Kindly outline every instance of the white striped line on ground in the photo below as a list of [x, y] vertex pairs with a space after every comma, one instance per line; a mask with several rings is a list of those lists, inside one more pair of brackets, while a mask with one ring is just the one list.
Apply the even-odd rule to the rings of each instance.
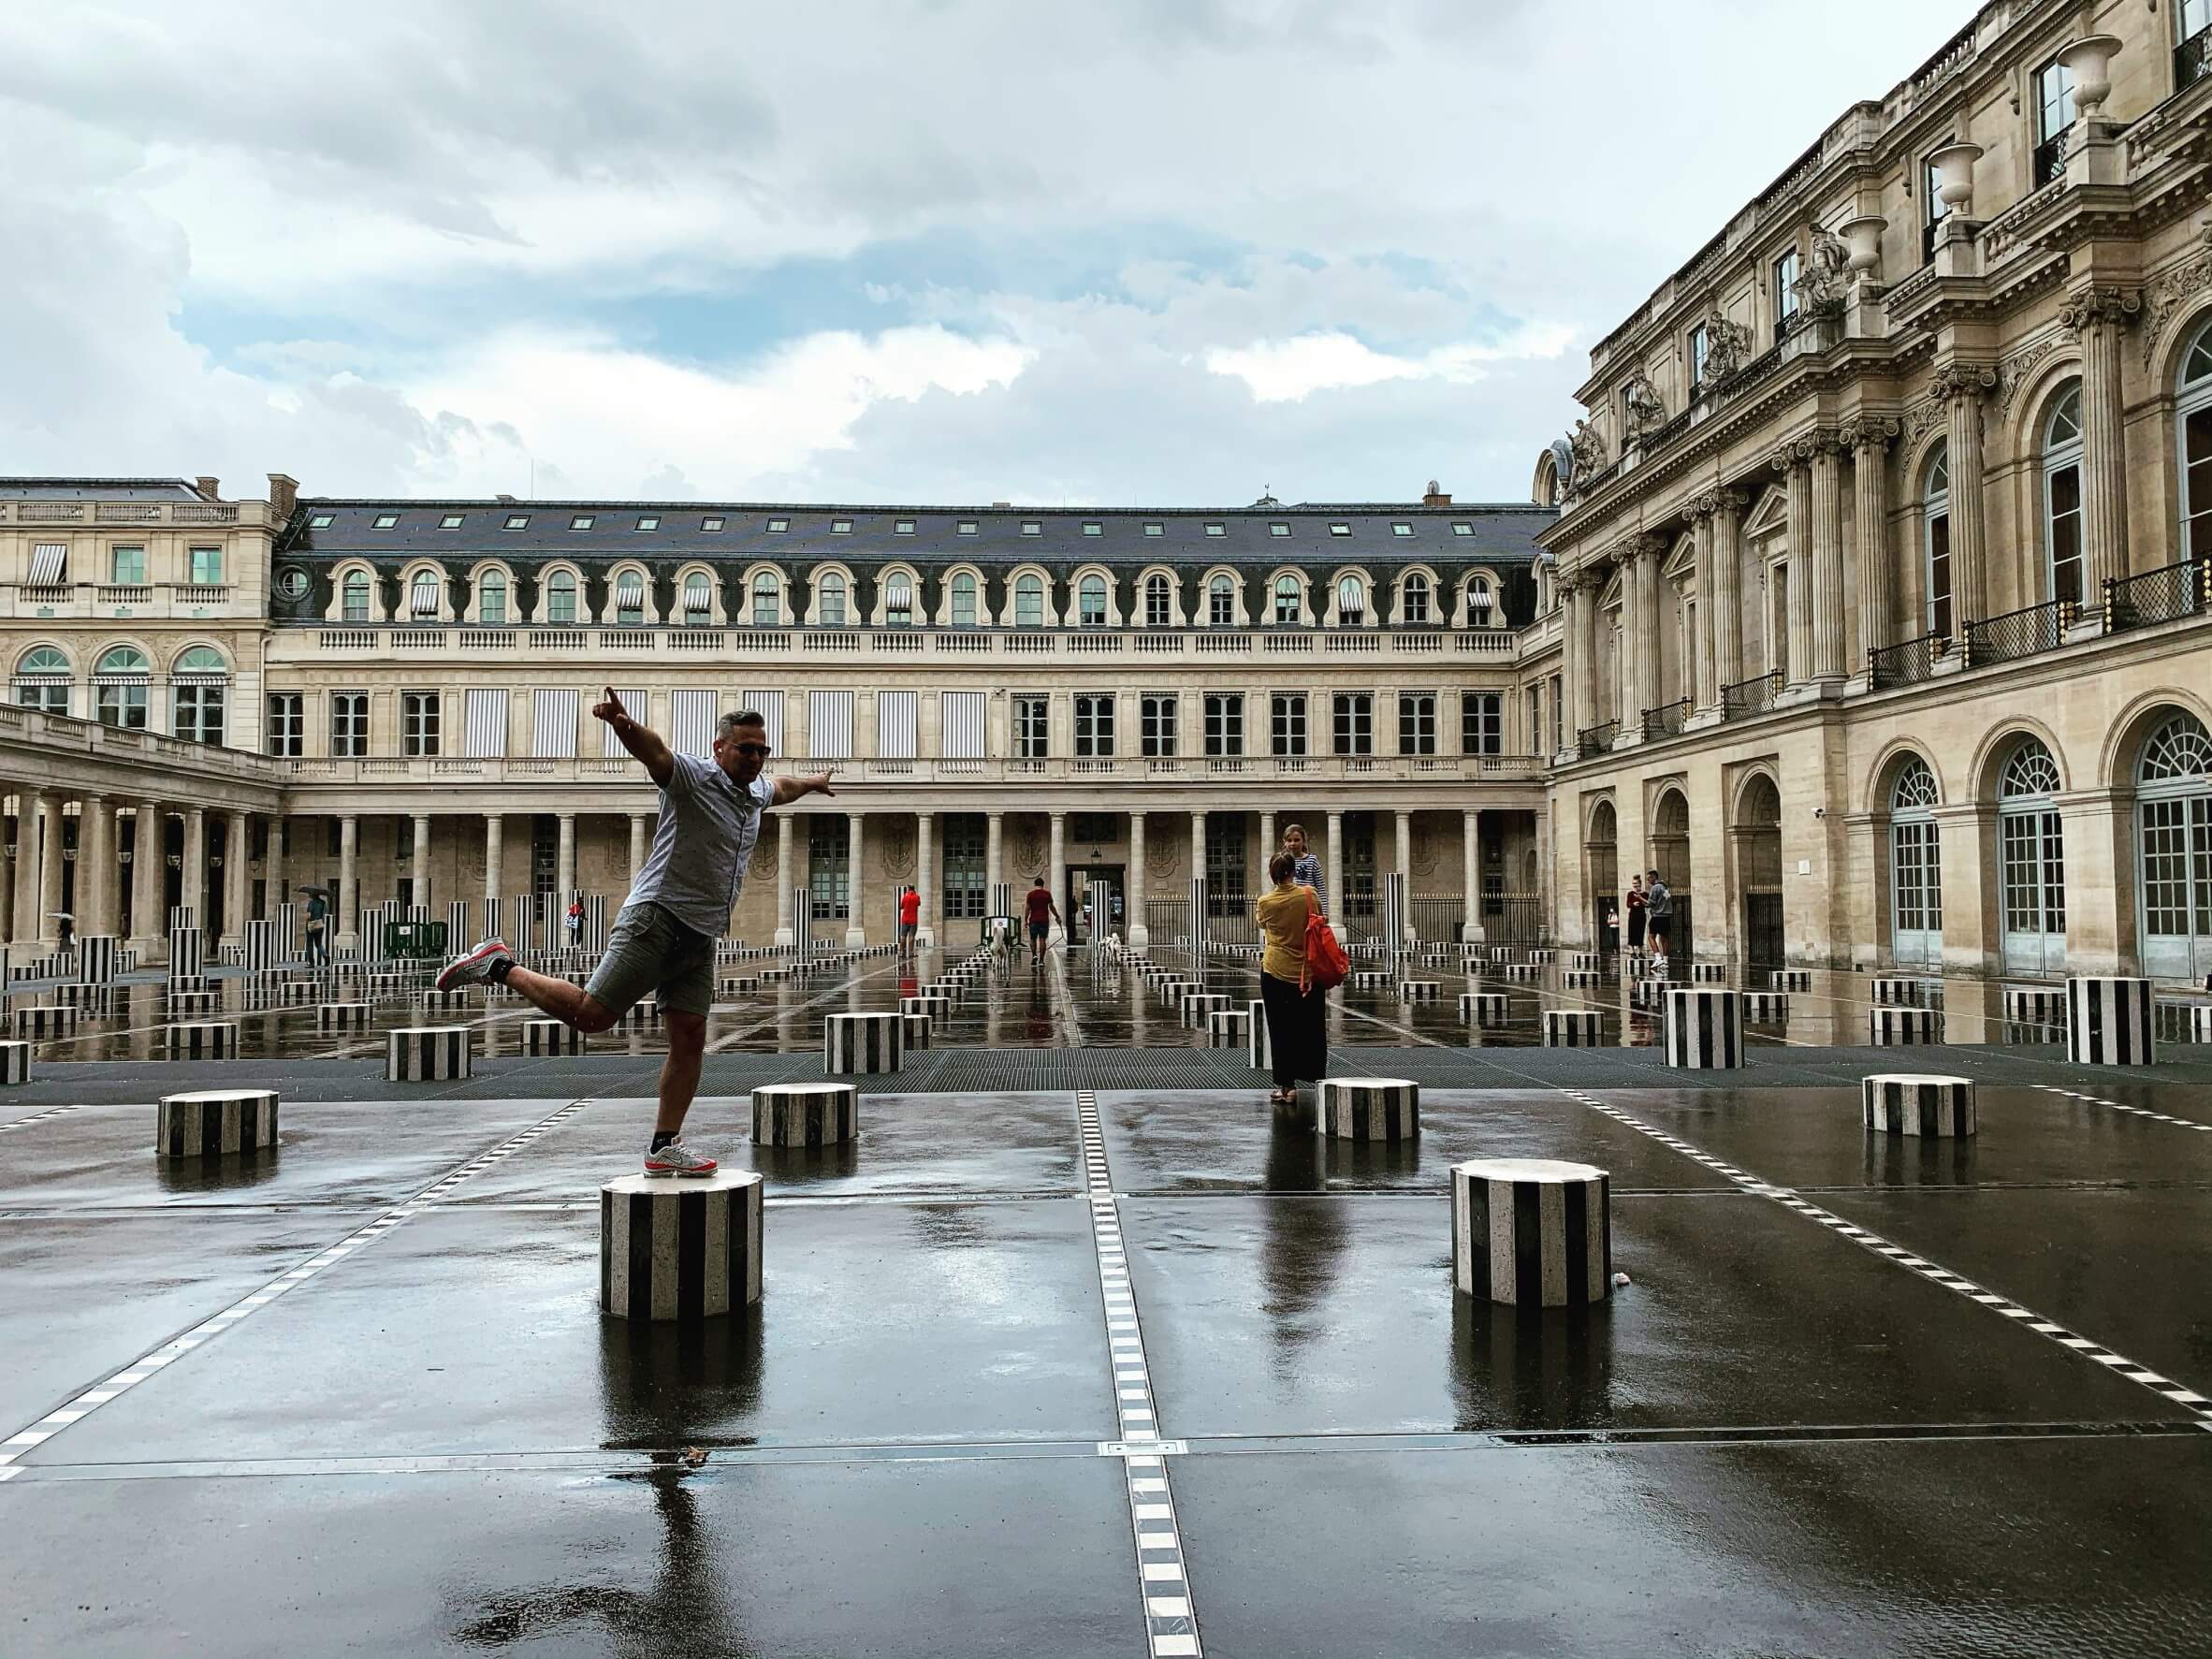
[[1820, 1224], [1859, 1246], [2027, 1328], [2191, 1411], [2199, 1427], [2212, 1433], [2212, 1399], [2137, 1363], [2030, 1310], [1815, 1204], [1794, 1190], [1761, 1180], [1579, 1089], [1567, 1088], [1559, 1092], [1720, 1174], [1746, 1192], [1773, 1201]]
[[0, 1133], [20, 1129], [59, 1115], [82, 1109], [83, 1102], [76, 1102], [52, 1107], [24, 1117], [0, 1125]]
[[2070, 1089], [2048, 1084], [2032, 1084], [2038, 1090], [2087, 1104], [2093, 1104], [2150, 1120], [2200, 1132], [2212, 1132], [2212, 1124], [2176, 1116]]
[[1101, 1445], [1101, 1452], [1118, 1457], [1124, 1468], [1150, 1652], [1158, 1658], [1202, 1654], [1168, 1476], [1167, 1453], [1177, 1447], [1159, 1435], [1150, 1372], [1129, 1275], [1095, 1094], [1086, 1090], [1076, 1096], [1085, 1193], [1089, 1206], [1120, 1432], [1120, 1440]]
[[521, 1151], [592, 1102], [580, 1098], [444, 1175], [409, 1200], [271, 1279], [192, 1329], [143, 1355], [55, 1410], [0, 1442], [0, 1483], [20, 1474], [19, 1458], [69, 1426], [359, 1249], [372, 1245], [408, 1219], [444, 1200], [458, 1186]]

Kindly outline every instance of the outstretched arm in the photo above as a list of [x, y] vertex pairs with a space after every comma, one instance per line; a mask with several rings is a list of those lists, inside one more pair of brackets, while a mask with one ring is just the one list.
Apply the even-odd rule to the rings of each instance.
[[666, 788], [674, 770], [674, 756], [664, 741], [649, 729], [638, 724], [629, 717], [614, 689], [608, 686], [604, 691], [604, 700], [591, 709], [594, 716], [609, 724], [626, 749], [645, 765], [656, 785]]
[[777, 806], [787, 805], [812, 793], [834, 797], [834, 791], [830, 786], [834, 769], [826, 769], [814, 777], [803, 779], [779, 778], [775, 780], [773, 804]]

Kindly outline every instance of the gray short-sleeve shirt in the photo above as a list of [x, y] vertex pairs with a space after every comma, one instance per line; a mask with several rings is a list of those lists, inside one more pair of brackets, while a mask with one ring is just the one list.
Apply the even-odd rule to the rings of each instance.
[[627, 903], [655, 902], [692, 930], [719, 939], [726, 929], [758, 837], [763, 812], [774, 803], [775, 783], [764, 774], [755, 779], [749, 789], [742, 788], [720, 765], [701, 757], [677, 754], [669, 780], [660, 793], [660, 814], [651, 849], [630, 891]]

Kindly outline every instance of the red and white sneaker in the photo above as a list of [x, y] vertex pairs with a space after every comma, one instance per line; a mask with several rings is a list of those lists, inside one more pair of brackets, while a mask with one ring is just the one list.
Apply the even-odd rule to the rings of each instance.
[[716, 1160], [692, 1153], [678, 1139], [671, 1142], [657, 1151], [649, 1151], [645, 1155], [644, 1172], [648, 1176], [712, 1176], [719, 1167]]
[[502, 960], [512, 962], [511, 953], [503, 941], [496, 938], [489, 938], [446, 966], [435, 982], [436, 989], [442, 992], [489, 981], [493, 966]]

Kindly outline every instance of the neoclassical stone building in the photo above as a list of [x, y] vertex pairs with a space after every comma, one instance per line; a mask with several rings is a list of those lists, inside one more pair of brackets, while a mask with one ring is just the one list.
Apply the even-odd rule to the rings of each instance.
[[1539, 458], [1535, 493], [1563, 510], [1540, 539], [1551, 562], [1523, 673], [1540, 684], [1555, 831], [1554, 922], [1564, 942], [1591, 940], [1634, 869], [1666, 871], [1696, 956], [2013, 973], [2122, 969], [2199, 981], [2212, 971], [2212, 12], [2198, 0], [2001, 0], [1885, 97], [1849, 109], [1594, 350], [1576, 434]]
[[1216, 932], [1244, 927], [1281, 827], [1303, 822], [1355, 935], [1375, 928], [1384, 876], [1405, 873], [1411, 927], [1428, 939], [1535, 937], [1544, 769], [1516, 695], [1518, 653], [1536, 605], [1535, 533], [1553, 520], [1550, 507], [1459, 505], [1433, 487], [1419, 502], [1160, 511], [644, 502], [304, 499], [276, 475], [267, 502], [222, 501], [215, 482], [0, 480], [0, 580], [7, 584], [13, 706], [0, 711], [0, 774], [17, 793], [6, 924], [32, 953], [55, 937], [54, 911], [158, 950], [167, 906], [187, 903], [224, 938], [303, 881], [334, 889], [339, 949], [358, 945], [362, 908], [393, 900], [444, 920], [454, 901], [623, 894], [646, 845], [656, 793], [589, 712], [607, 686], [680, 749], [704, 753], [720, 711], [760, 709], [786, 770], [837, 769], [837, 797], [775, 815], [731, 928], [747, 941], [887, 940], [899, 886], [919, 888], [927, 932], [974, 938], [1001, 881], [1018, 890], [1042, 874], [1080, 939], [1091, 885], [1129, 936], [1186, 931], [1191, 876], [1204, 874]]

